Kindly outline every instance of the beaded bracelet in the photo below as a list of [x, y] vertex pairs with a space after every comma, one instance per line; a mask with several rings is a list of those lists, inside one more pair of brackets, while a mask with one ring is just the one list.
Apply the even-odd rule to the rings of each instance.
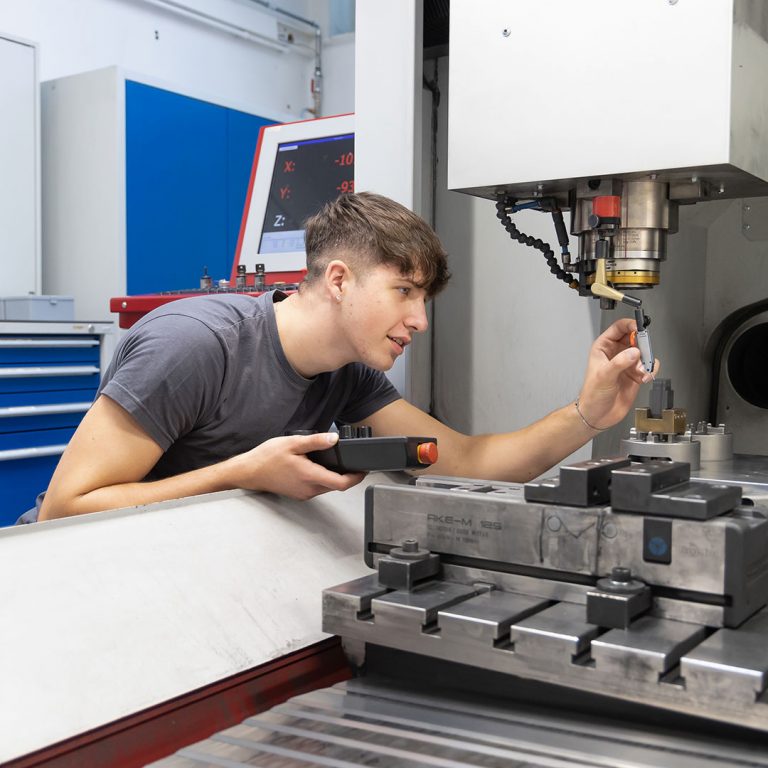
[[599, 428], [594, 426], [587, 421], [583, 415], [579, 407], [579, 399], [577, 398], [574, 403], [575, 409], [585, 426], [592, 430], [600, 432], [605, 431], [609, 427], [603, 428]]

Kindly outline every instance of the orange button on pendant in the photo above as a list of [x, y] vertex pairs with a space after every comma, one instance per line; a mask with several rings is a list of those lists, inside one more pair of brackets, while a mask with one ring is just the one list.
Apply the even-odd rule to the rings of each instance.
[[428, 442], [417, 445], [417, 459], [419, 463], [424, 465], [433, 464], [438, 460], [438, 453], [437, 444], [433, 442]]

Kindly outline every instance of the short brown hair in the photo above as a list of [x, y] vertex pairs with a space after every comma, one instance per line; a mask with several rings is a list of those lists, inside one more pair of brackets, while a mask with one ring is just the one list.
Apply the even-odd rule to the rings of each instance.
[[410, 278], [419, 275], [418, 286], [425, 289], [429, 296], [434, 296], [444, 287], [450, 275], [447, 265], [447, 256], [438, 237], [423, 219], [404, 206], [386, 197], [368, 192], [342, 195], [328, 203], [305, 223], [305, 244], [308, 270], [305, 282], [310, 284], [322, 276], [335, 251], [343, 250], [354, 265], [381, 264], [396, 266], [402, 274]]

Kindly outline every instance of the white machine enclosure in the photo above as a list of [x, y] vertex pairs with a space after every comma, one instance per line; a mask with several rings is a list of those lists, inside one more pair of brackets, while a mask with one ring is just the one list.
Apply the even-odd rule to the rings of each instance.
[[[733, 432], [735, 452], [768, 454], [767, 412], [736, 394], [723, 361], [718, 398], [712, 399], [713, 350], [721, 323], [734, 312], [765, 299], [767, 230], [761, 225], [768, 202], [768, 97], [764, 85], [768, 68], [768, 6], [749, 0], [656, 0], [613, 3], [606, 0], [472, 3], [458, 0], [451, 5], [450, 50], [441, 77], [449, 80], [445, 166], [447, 189], [440, 198], [437, 230], [452, 255], [472, 251], [472, 258], [452, 262], [455, 279], [474, 289], [466, 313], [460, 319], [436, 313], [436, 367], [449, 385], [435, 385], [439, 416], [471, 432], [516, 428], [577, 396], [585, 351], [592, 338], [627, 310], [599, 311], [596, 301], [578, 296], [552, 277], [531, 248], [511, 241], [496, 219], [493, 200], [501, 191], [518, 200], [553, 194], [565, 210], [571, 190], [580, 198], [589, 181], [671, 184], [679, 205], [679, 224], [669, 228], [666, 249], [659, 257], [660, 283], [637, 294], [651, 317], [655, 356], [661, 361], [661, 375], [673, 380], [676, 405], [687, 408], [690, 421], [726, 422]], [[594, 441], [593, 456], [616, 455], [633, 424], [634, 413]], [[551, 221], [540, 213], [523, 211], [513, 217], [524, 232], [556, 245]], [[545, 380], [528, 361], [556, 344], [559, 360]], [[500, 355], [497, 337], [515, 341]], [[462, 295], [451, 285], [446, 293], [456, 302]], [[758, 315], [749, 326], [768, 327]], [[637, 405], [647, 404], [645, 387]], [[746, 326], [733, 334], [734, 343]], [[486, 341], [492, 327], [494, 342]]]
[[722, 198], [768, 194], [768, 158], [763, 139], [768, 129], [768, 93], [759, 74], [768, 68], [768, 9], [753, 0], [628, 0], [618, 3], [607, 0], [526, 0], [512, 4], [499, 0], [479, 4], [460, 0], [451, 4], [448, 187], [492, 198], [500, 187], [521, 197], [536, 195], [541, 183], [548, 192], [565, 191], [581, 178], [610, 177], [629, 179], [655, 172], [667, 181], [705, 174]]

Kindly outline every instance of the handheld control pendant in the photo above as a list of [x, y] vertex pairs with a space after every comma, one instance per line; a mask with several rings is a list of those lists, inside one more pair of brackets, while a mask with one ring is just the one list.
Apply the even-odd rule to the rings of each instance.
[[[349, 425], [342, 425], [339, 431], [339, 438], [336, 444], [324, 450], [312, 451], [307, 454], [308, 458], [336, 472], [342, 473], [380, 471], [394, 471], [410, 469], [424, 469], [437, 461], [438, 457], [437, 441], [436, 437], [394, 436], [374, 437], [370, 426], [353, 427]], [[312, 434], [315, 432], [297, 430], [285, 434]]]
[[631, 343], [639, 349], [644, 370], [648, 373], [652, 373], [654, 368], [654, 357], [650, 337], [647, 329], [648, 321], [641, 308], [637, 307], [634, 312], [637, 326], [637, 331], [631, 334]]

